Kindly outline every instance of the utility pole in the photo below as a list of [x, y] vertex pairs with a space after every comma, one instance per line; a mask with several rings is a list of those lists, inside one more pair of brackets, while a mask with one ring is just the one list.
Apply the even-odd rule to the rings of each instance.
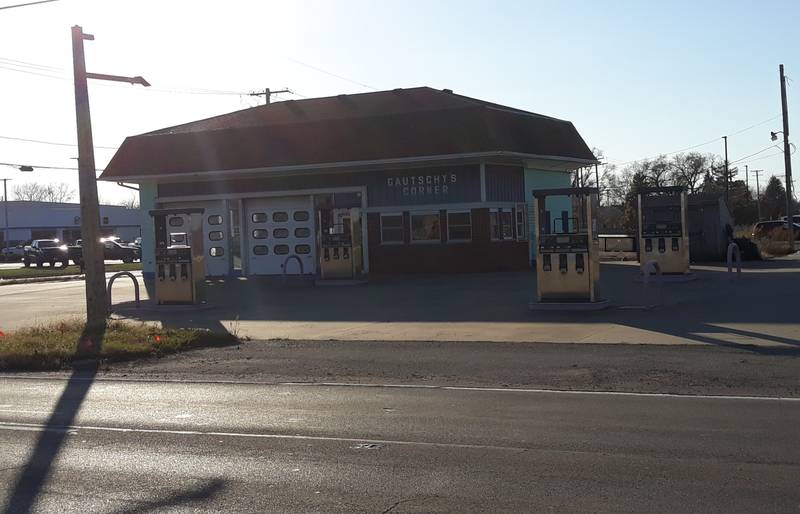
[[758, 221], [761, 221], [761, 212], [760, 195], [759, 178], [759, 174], [765, 171], [763, 170], [754, 170], [755, 176], [756, 176], [757, 196], [757, 203]]
[[792, 185], [791, 154], [789, 142], [789, 129], [786, 86], [786, 80], [784, 72], [784, 64], [779, 64], [779, 70], [781, 89], [781, 95], [783, 126], [783, 137], [785, 172], [786, 205], [787, 219], [787, 226], [789, 237], [790, 252], [794, 252], [794, 239], [793, 206]]
[[725, 164], [725, 177], [724, 181], [725, 189], [725, 201], [727, 206], [729, 199], [729, 168], [728, 151], [728, 147], [727, 142], [728, 136], [723, 136], [724, 143], [725, 161], [724, 166]]
[[12, 180], [7, 178], [3, 178], [4, 208], [4, 221], [5, 225], [4, 238], [4, 247], [7, 248], [9, 247], [9, 225], [8, 204], [7, 181]]
[[284, 93], [293, 93], [290, 90], [285, 88], [277, 91], [273, 91], [269, 88], [267, 88], [262, 92], [255, 92], [249, 93], [249, 96], [265, 96], [265, 105], [269, 105], [271, 102], [271, 96], [274, 95]]
[[85, 69], [84, 40], [94, 40], [94, 35], [83, 33], [82, 26], [72, 26], [72, 44], [77, 133], [79, 157], [78, 157], [82, 247], [82, 257], [85, 264], [85, 275], [87, 327], [99, 328], [105, 326], [108, 313], [103, 247], [100, 241], [100, 217], [95, 165], [87, 78], [143, 84], [145, 87], [150, 85], [141, 77], [126, 77], [89, 73]]
[[[595, 171], [596, 187], [598, 188], [598, 192], [600, 192], [600, 185], [599, 178], [598, 163], [595, 163]], [[602, 203], [601, 198], [601, 193], [599, 193], [598, 196], [598, 201], [600, 204]]]
[[746, 188], [749, 189], [749, 167], [746, 163], [745, 167], [746, 175]]

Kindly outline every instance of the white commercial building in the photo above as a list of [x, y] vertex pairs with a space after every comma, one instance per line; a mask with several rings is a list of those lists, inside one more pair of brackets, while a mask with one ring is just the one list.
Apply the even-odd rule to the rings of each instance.
[[[6, 237], [11, 245], [17, 245], [35, 239], [57, 239], [71, 243], [81, 238], [80, 223], [80, 205], [76, 203], [64, 203], [17, 201], [8, 201], [7, 206], [8, 217], [6, 221], [6, 206], [0, 201], [0, 247], [5, 247]], [[115, 235], [129, 241], [141, 235], [141, 210], [103, 204], [100, 208], [101, 233], [105, 236]]]

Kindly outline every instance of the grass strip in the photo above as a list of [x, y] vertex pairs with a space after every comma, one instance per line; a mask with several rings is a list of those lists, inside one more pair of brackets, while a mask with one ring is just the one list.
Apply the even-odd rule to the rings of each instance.
[[118, 361], [149, 357], [157, 357], [201, 347], [233, 345], [239, 340], [229, 333], [214, 333], [203, 329], [162, 328], [152, 325], [115, 320], [109, 321], [105, 329], [86, 330], [83, 320], [73, 319], [19, 329], [8, 333], [0, 332], [0, 370], [19, 370], [36, 371], [65, 369], [80, 361]]
[[[48, 267], [37, 268], [39, 267], [11, 269], [0, 269], [0, 280], [33, 278], [46, 277], [71, 276], [80, 274], [80, 267], [76, 265], [65, 267], [57, 266], [52, 268]], [[125, 263], [105, 264], [105, 272], [134, 271], [141, 270], [141, 262], [135, 263]]]

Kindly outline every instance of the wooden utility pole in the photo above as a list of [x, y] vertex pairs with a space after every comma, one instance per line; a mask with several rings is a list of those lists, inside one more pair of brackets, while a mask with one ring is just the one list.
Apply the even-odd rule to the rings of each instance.
[[269, 88], [267, 88], [262, 92], [255, 92], [249, 93], [249, 96], [265, 96], [265, 104], [268, 105], [271, 103], [271, 96], [274, 95], [284, 93], [291, 93], [292, 91], [288, 89], [284, 89], [273, 91]]
[[781, 91], [781, 95], [783, 126], [783, 146], [785, 169], [786, 206], [787, 218], [787, 225], [790, 249], [793, 253], [794, 247], [793, 199], [792, 192], [792, 185], [791, 154], [789, 140], [789, 129], [786, 86], [786, 80], [784, 72], [784, 65], [780, 63], [779, 68]]
[[765, 170], [754, 170], [755, 176], [756, 176], [757, 196], [757, 211], [758, 221], [761, 221], [761, 212], [760, 195], [759, 178], [759, 174], [763, 172]]
[[728, 204], [729, 200], [729, 168], [728, 151], [728, 147], [727, 142], [728, 136], [723, 136], [724, 143], [725, 163], [724, 161], [725, 172], [725, 176], [724, 183], [725, 189], [724, 194], [726, 205]]
[[90, 73], [86, 72], [83, 40], [94, 40], [94, 36], [83, 32], [81, 26], [72, 26], [72, 44], [78, 149], [80, 210], [81, 216], [82, 258], [85, 264], [85, 275], [87, 327], [99, 328], [105, 325], [108, 314], [103, 247], [100, 241], [100, 216], [89, 102], [87, 78], [135, 83], [150, 86], [142, 77], [125, 77]]
[[746, 163], [745, 167], [746, 175], [746, 188], [749, 189], [749, 167]]

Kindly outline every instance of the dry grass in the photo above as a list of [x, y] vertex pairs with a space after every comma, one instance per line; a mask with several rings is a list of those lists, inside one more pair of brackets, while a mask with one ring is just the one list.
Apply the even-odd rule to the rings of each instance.
[[234, 344], [239, 340], [230, 334], [219, 334], [197, 329], [167, 329], [149, 325], [110, 320], [105, 330], [85, 330], [83, 321], [75, 319], [21, 329], [8, 333], [0, 333], [0, 370], [54, 370], [67, 368], [77, 361], [89, 361], [106, 360], [115, 361], [170, 354], [194, 348]]

